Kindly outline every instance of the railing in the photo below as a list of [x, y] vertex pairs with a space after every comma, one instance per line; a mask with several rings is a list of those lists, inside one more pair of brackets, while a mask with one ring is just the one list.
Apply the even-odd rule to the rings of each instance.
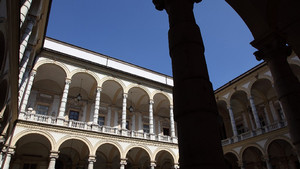
[[30, 111], [26, 112], [22, 112], [18, 115], [20, 120], [32, 121], [34, 122], [47, 124], [61, 126], [72, 128], [74, 128], [84, 130], [95, 131], [100, 133], [104, 133], [123, 136], [127, 137], [138, 138], [142, 139], [159, 141], [173, 143], [177, 143], [177, 137], [173, 137], [161, 135], [157, 135], [141, 132], [128, 130], [124, 130], [113, 127], [107, 126], [101, 126], [97, 124], [93, 124], [89, 122], [84, 122], [80, 121], [70, 120], [59, 119], [56, 117], [38, 114], [37, 114]]
[[244, 140], [257, 136], [262, 134], [276, 130], [287, 126], [287, 121], [278, 121], [280, 122], [275, 122], [269, 125], [263, 127], [259, 129], [248, 131], [246, 132], [233, 137], [222, 140], [222, 146], [228, 145], [231, 144]]

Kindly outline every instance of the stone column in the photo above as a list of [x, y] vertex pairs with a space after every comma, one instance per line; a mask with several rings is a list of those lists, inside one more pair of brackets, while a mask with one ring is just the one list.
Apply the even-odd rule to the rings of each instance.
[[121, 159], [120, 164], [120, 169], [125, 169], [125, 165], [127, 165], [126, 159]]
[[15, 153], [14, 150], [15, 149], [9, 149], [6, 155], [6, 157], [3, 161], [4, 164], [2, 164], [3, 168], [4, 169], [9, 169], [12, 155]]
[[55, 169], [56, 158], [57, 160], [59, 156], [58, 153], [58, 152], [51, 151], [50, 154], [50, 160], [49, 164], [48, 169]]
[[23, 24], [30, 8], [31, 6], [32, 0], [27, 0], [23, 3], [25, 4], [22, 4], [20, 11], [20, 26], [21, 28]]
[[121, 129], [126, 130], [126, 114], [127, 100], [127, 93], [124, 93], [123, 96], [123, 101], [122, 114]]
[[36, 23], [36, 17], [31, 16], [30, 19], [28, 19], [27, 27], [25, 28], [24, 33], [21, 38], [20, 42], [21, 42], [20, 46], [19, 55], [19, 63], [22, 60], [24, 53], [28, 43], [29, 39], [31, 35], [32, 31], [33, 28]]
[[59, 114], [57, 118], [57, 123], [61, 125], [63, 125], [63, 122], [65, 118], [64, 119], [66, 105], [67, 101], [68, 94], [69, 90], [69, 88], [71, 81], [70, 79], [66, 79], [65, 84], [65, 85], [63, 93], [61, 100], [61, 106], [60, 104]]
[[32, 51], [33, 51], [31, 46], [28, 46], [24, 54], [23, 58], [20, 63], [19, 66], [21, 67], [19, 73], [19, 83], [18, 83], [20, 87], [22, 80], [23, 82], [24, 77], [23, 77], [26, 70], [27, 65], [29, 60], [29, 56], [30, 56]]
[[[172, 138], [175, 137], [175, 130], [174, 117], [173, 110], [173, 106], [170, 106], [170, 122], [171, 136]], [[159, 128], [160, 130], [160, 127]]]
[[111, 107], [110, 106], [108, 107], [107, 118], [106, 125], [110, 127], [111, 127]]
[[256, 108], [253, 97], [251, 95], [249, 98], [251, 108], [255, 122], [256, 126], [256, 130], [257, 129], [261, 128], [261, 126], [260, 122]]
[[28, 99], [30, 95], [30, 93], [33, 83], [34, 78], [36, 74], [36, 71], [34, 70], [33, 69], [30, 75], [28, 83], [26, 88], [25, 93], [23, 97], [23, 100], [21, 104], [21, 111], [24, 112], [26, 111], [26, 107], [28, 102]]
[[229, 117], [230, 115], [231, 123], [234, 137], [235, 136], [237, 136], [238, 135], [236, 126], [233, 112], [231, 106], [228, 106], [227, 108], [229, 112]]
[[93, 165], [96, 161], [96, 160], [95, 156], [89, 156], [88, 163], [88, 169], [93, 169]]
[[282, 105], [283, 110], [286, 114], [288, 126], [292, 141], [295, 146], [297, 150], [297, 154], [300, 154], [300, 112], [300, 105], [299, 107], [300, 99], [300, 84], [297, 78], [293, 73], [289, 64], [287, 61], [287, 56], [289, 56], [292, 52], [290, 47], [286, 46], [286, 42], [280, 36], [275, 33], [272, 33], [262, 39], [251, 42], [252, 45], [260, 51], [254, 53], [258, 60], [264, 59], [266, 62], [271, 72], [272, 76], [274, 80], [274, 85], [278, 98]]
[[99, 107], [100, 109], [100, 99], [101, 87], [97, 87], [95, 102], [95, 105], [93, 119], [93, 125], [98, 125]]
[[155, 169], [156, 165], [156, 162], [155, 161], [151, 161], [150, 166], [151, 169]]
[[180, 169], [179, 164], [174, 164], [174, 169], [179, 169], [179, 167]]
[[272, 169], [272, 164], [271, 166], [270, 160], [268, 156], [264, 156], [264, 160], [266, 163], [267, 169]]
[[152, 100], [150, 100], [149, 105], [149, 128], [150, 134], [154, 134], [154, 130], [153, 117], [153, 107], [154, 101]]
[[202, 0], [153, 0], [157, 10], [161, 10], [165, 9], [169, 17], [170, 28], [169, 33], [169, 46], [172, 63], [174, 85], [173, 89], [174, 119], [177, 123], [178, 133], [178, 142], [180, 158], [179, 162], [182, 169], [198, 168], [207, 169], [211, 168], [218, 169], [225, 168], [225, 164], [221, 144], [221, 138], [218, 123], [218, 112], [212, 85], [209, 79], [204, 53], [204, 47], [199, 27], [196, 24], [193, 12], [193, 7], [195, 2], [199, 2]]

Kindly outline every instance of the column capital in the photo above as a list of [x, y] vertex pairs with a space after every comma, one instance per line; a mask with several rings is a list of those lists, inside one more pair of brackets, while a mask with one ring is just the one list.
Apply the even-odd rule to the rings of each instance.
[[37, 71], [34, 69], [33, 69], [30, 74], [30, 75], [34, 77], [36, 75]]
[[173, 108], [173, 105], [170, 105], [170, 110], [173, 110], [174, 106]]
[[128, 97], [128, 93], [123, 93], [123, 98], [127, 98]]
[[58, 159], [59, 157], [59, 151], [50, 151], [50, 156], [48, 157]]
[[123, 165], [127, 165], [127, 159], [120, 159], [120, 164]]
[[88, 162], [96, 162], [96, 156], [94, 155], [90, 155], [88, 159]]
[[102, 91], [102, 87], [101, 86], [97, 86], [96, 92], [97, 90], [97, 92], [101, 92]]
[[70, 84], [71, 83], [71, 79], [67, 78], [66, 77], [65, 82], [66, 84]]
[[156, 167], [156, 161], [151, 161], [150, 164], [151, 167]]
[[149, 104], [154, 104], [154, 100], [152, 99], [150, 99]]
[[177, 163], [175, 163], [174, 166], [175, 169], [178, 169], [179, 168], [179, 164]]

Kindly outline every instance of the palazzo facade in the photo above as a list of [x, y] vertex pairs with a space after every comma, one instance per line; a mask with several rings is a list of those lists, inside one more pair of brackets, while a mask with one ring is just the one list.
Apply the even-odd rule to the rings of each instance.
[[[16, 17], [18, 22], [17, 27], [13, 24], [7, 24], [20, 32], [20, 43], [8, 49], [6, 39], [10, 32], [1, 25], [1, 58], [3, 53], [5, 59], [1, 61], [1, 90], [9, 94], [1, 95], [1, 143], [0, 166], [4, 169], [104, 169], [167, 169], [180, 167], [177, 132], [177, 126], [174, 120], [173, 107], [173, 78], [120, 60], [50, 38], [45, 38], [45, 33], [51, 1], [25, 0], [20, 4], [20, 17]], [[265, 61], [214, 91], [218, 108], [219, 118], [219, 125], [225, 160], [229, 168], [236, 169], [300, 169], [300, 157], [296, 152], [289, 133], [285, 113], [282, 109], [274, 90], [274, 82], [270, 71]], [[6, 51], [14, 51], [18, 48], [19, 78], [15, 80], [19, 88], [18, 92], [13, 90], [11, 76], [4, 72], [13, 72], [13, 67], [9, 66], [9, 55]], [[294, 53], [287, 59], [294, 72], [300, 80], [300, 60]], [[7, 6], [8, 11], [14, 11], [7, 4], [19, 4], [19, 2], [1, 0], [0, 5]], [[195, 130], [191, 132], [197, 135], [197, 124], [189, 124], [195, 126]], [[6, 107], [18, 107], [18, 113], [11, 108]], [[14, 99], [13, 95], [18, 95], [18, 99]], [[15, 106], [11, 100], [16, 101]]]

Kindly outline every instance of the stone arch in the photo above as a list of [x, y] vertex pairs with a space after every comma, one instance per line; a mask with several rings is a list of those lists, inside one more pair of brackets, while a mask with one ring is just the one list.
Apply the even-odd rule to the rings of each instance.
[[276, 140], [283, 140], [290, 144], [291, 146], [291, 147], [295, 149], [294, 145], [293, 144], [289, 138], [285, 136], [279, 136], [275, 137], [268, 139], [264, 146], [264, 150], [266, 153], [267, 154], [268, 154], [268, 150], [271, 143]]
[[257, 81], [261, 80], [265, 80], [269, 81], [272, 86], [273, 82], [273, 79], [269, 79], [271, 78], [273, 78], [266, 75], [263, 75], [261, 76], [255, 80], [253, 81], [249, 84], [250, 93], [251, 95], [251, 91], [253, 87], [253, 86]]
[[169, 95], [168, 93], [162, 91], [156, 90], [155, 91], [151, 93], [150, 97], [150, 101], [152, 99], [153, 100], [155, 95], [157, 94], [161, 94], [165, 96], [169, 101], [170, 105], [173, 105], [172, 99]]
[[71, 135], [67, 135], [65, 136], [58, 141], [54, 149], [56, 151], [58, 151], [60, 147], [65, 141], [73, 139], [76, 140], [83, 141], [81, 142], [85, 143], [89, 150], [89, 153], [93, 152], [92, 151], [92, 147], [93, 147], [91, 143], [87, 138], [78, 136]]
[[23, 137], [30, 134], [36, 134], [41, 135], [48, 139], [49, 142], [51, 146], [51, 149], [54, 150], [55, 148], [55, 140], [53, 136], [49, 133], [44, 131], [36, 130], [28, 129], [19, 133], [13, 137], [12, 138], [11, 146], [15, 146], [18, 141], [19, 140]]
[[114, 81], [120, 85], [122, 88], [124, 92], [126, 88], [126, 85], [119, 79], [112, 77], [107, 76], [103, 78], [99, 81], [99, 85], [97, 85], [102, 87], [104, 82], [109, 81], [109, 80]]
[[77, 68], [79, 69], [76, 69], [71, 72], [70, 73], [69, 79], [70, 78], [71, 80], [73, 76], [78, 73], [85, 73], [93, 77], [97, 83], [97, 86], [100, 87], [102, 87], [98, 84], [100, 84], [100, 80], [98, 76], [93, 72], [85, 69]]
[[127, 87], [124, 91], [124, 93], [128, 93], [129, 90], [136, 87], [137, 88], [139, 88], [143, 90], [147, 93], [147, 94], [150, 99], [151, 93], [146, 87], [145, 87], [141, 85], [135, 84], [131, 84], [128, 86]]
[[247, 148], [251, 148], [252, 147], [256, 148], [261, 152], [264, 157], [265, 155], [265, 153], [262, 147], [255, 143], [251, 143], [253, 144], [249, 144], [243, 147], [240, 152], [239, 157], [239, 159], [244, 159], [242, 157], [244, 153], [244, 152]]
[[146, 151], [146, 152], [149, 156], [150, 160], [154, 160], [151, 158], [153, 157], [151, 151], [147, 146], [142, 145], [138, 145], [132, 144], [134, 145], [129, 145], [125, 150], [123, 153], [122, 155], [121, 153], [121, 158], [125, 159], [127, 154], [128, 154], [129, 150], [130, 150], [134, 148], [140, 148]]
[[110, 144], [116, 147], [118, 150], [120, 154], [120, 157], [123, 153], [123, 150], [121, 145], [117, 142], [115, 142], [110, 140], [106, 140], [104, 141], [100, 141], [96, 143], [92, 150], [94, 150], [90, 153], [93, 155], [95, 155], [98, 148], [103, 145], [106, 144]]
[[241, 88], [241, 90], [240, 89], [236, 89], [231, 92], [230, 93], [227, 100], [228, 100], [229, 106], [230, 104], [230, 102], [232, 97], [236, 92], [240, 91], [244, 92], [248, 98], [249, 94], [248, 96], [249, 92], [248, 94], [244, 89], [246, 88]]
[[239, 88], [238, 86], [236, 90], [238, 91], [242, 91], [246, 93], [247, 95], [247, 97], [249, 97], [251, 92], [250, 89], [249, 85], [248, 88], [242, 87], [244, 86], [239, 86]]
[[157, 154], [162, 151], [167, 151], [172, 156], [174, 163], [179, 163], [179, 159], [172, 150], [171, 150], [164, 148], [159, 148], [155, 150], [153, 154], [153, 157], [150, 158], [155, 160], [152, 161], [155, 161]]
[[34, 67], [33, 70], [35, 70], [35, 71], [41, 66], [45, 64], [53, 64], [58, 66], [63, 69], [66, 75], [66, 77], [69, 77], [70, 76], [70, 72], [68, 68], [63, 63], [59, 62], [58, 62], [51, 60], [45, 59], [47, 60], [42, 60], [37, 62]]

